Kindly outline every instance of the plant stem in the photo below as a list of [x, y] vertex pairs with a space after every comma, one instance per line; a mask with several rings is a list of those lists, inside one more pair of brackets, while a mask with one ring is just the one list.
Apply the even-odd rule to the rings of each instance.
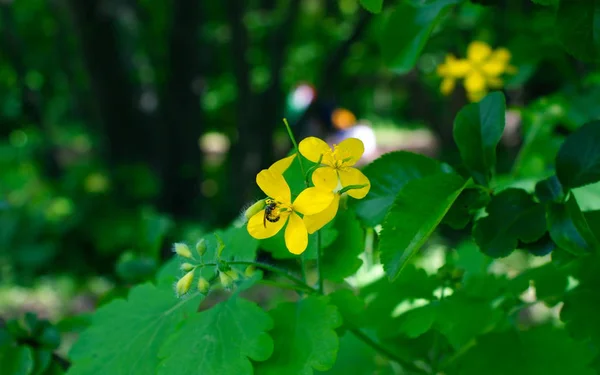
[[370, 346], [375, 350], [390, 359], [398, 363], [405, 368], [412, 371], [420, 373], [427, 373], [423, 370], [412, 363], [404, 360], [376, 342], [357, 328], [349, 328], [349, 331], [366, 344]]
[[[294, 146], [299, 164], [302, 172], [303, 176], [306, 176], [305, 170], [304, 170], [302, 161], [301, 156], [299, 152], [299, 148], [292, 131], [287, 120], [284, 117], [283, 121], [284, 123], [289, 136]], [[308, 185], [305, 180], [305, 185], [306, 183], [308, 188]]]
[[324, 294], [324, 283], [321, 271], [321, 239], [320, 230], [316, 231], [317, 249], [316, 262], [318, 277], [318, 289], [317, 289], [320, 294]]
[[[305, 287], [310, 290], [314, 290], [312, 288], [300, 279], [277, 267], [262, 263], [250, 261], [228, 261], [227, 264], [232, 265], [245, 265], [252, 266], [273, 272], [279, 275], [284, 277], [300, 286]], [[218, 263], [206, 263], [202, 266], [218, 266]]]

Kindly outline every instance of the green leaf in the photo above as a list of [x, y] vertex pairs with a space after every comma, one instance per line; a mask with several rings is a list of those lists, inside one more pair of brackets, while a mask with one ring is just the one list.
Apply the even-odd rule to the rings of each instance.
[[409, 338], [415, 338], [420, 336], [431, 329], [435, 323], [438, 312], [436, 308], [437, 306], [433, 304], [427, 304], [427, 305], [415, 308], [408, 311], [399, 316], [394, 325], [398, 327], [396, 332], [402, 334]]
[[512, 331], [490, 333], [477, 339], [477, 344], [460, 357], [454, 372], [463, 375], [507, 375], [563, 375], [567, 374], [590, 375], [596, 374], [588, 366], [594, 354], [585, 343], [574, 342], [565, 331], [546, 325], [533, 328], [523, 332]]
[[365, 374], [381, 374], [384, 369], [389, 368], [389, 364], [381, 364], [382, 361], [376, 361], [378, 354], [372, 347], [366, 344], [350, 332], [340, 338], [339, 352], [337, 360], [334, 365], [330, 370], [323, 372], [323, 374], [332, 375]]
[[[261, 241], [260, 243], [262, 248], [270, 253], [276, 259], [294, 259], [298, 257], [297, 255], [290, 253], [285, 244], [284, 235], [286, 229], [284, 226], [279, 233], [272, 237]], [[330, 223], [320, 230], [321, 249], [325, 248], [331, 245], [338, 235], [338, 231]], [[315, 233], [308, 236], [308, 246], [302, 256], [307, 260], [316, 259], [317, 249], [317, 237]]]
[[32, 352], [30, 348], [26, 346], [16, 346], [8, 344], [0, 346], [0, 367], [3, 375], [27, 375], [32, 374], [34, 364]]
[[328, 295], [329, 296], [331, 303], [336, 306], [343, 319], [344, 325], [359, 327], [366, 323], [365, 305], [364, 301], [348, 289], [339, 289]]
[[538, 199], [541, 203], [552, 202], [560, 202], [564, 200], [565, 195], [561, 184], [556, 175], [551, 176], [538, 182], [535, 186], [535, 194]]
[[262, 361], [268, 358], [273, 352], [273, 341], [266, 331], [272, 328], [273, 323], [269, 315], [255, 304], [238, 297], [233, 297], [201, 313], [188, 318], [162, 347], [159, 353], [159, 357], [164, 358], [159, 367], [158, 375], [199, 374], [250, 375], [254, 373], [250, 359], [257, 361]]
[[453, 135], [464, 163], [477, 183], [487, 186], [489, 182], [496, 163], [496, 148], [501, 138], [505, 125], [505, 114], [506, 108], [504, 95], [500, 92], [492, 92], [483, 98], [480, 102], [469, 104], [460, 110], [454, 121]]
[[437, 0], [421, 6], [414, 5], [407, 2], [401, 2], [389, 16], [383, 28], [380, 43], [384, 60], [391, 69], [398, 73], [405, 73], [409, 71], [413, 68], [425, 45], [431, 33], [442, 17], [456, 4], [460, 2], [459, 0]]
[[392, 315], [396, 307], [403, 302], [417, 299], [434, 300], [433, 292], [439, 285], [438, 280], [433, 276], [428, 275], [423, 269], [419, 269], [409, 263], [394, 281], [390, 283], [387, 279], [383, 278], [361, 289], [361, 297], [368, 300], [364, 316], [369, 318], [362, 324], [366, 327], [377, 329], [379, 336], [384, 335], [389, 328], [393, 323]]
[[385, 219], [381, 234], [379, 248], [384, 269], [390, 279], [394, 279], [411, 258], [425, 242], [438, 225], [451, 206], [465, 187], [467, 183], [461, 177], [455, 174], [436, 174], [408, 182], [397, 196]]
[[366, 226], [373, 227], [383, 222], [386, 214], [402, 187], [410, 181], [438, 173], [450, 171], [450, 167], [423, 155], [402, 151], [387, 153], [363, 168], [363, 172], [369, 179], [371, 183], [371, 188], [367, 197], [352, 202], [358, 217], [364, 222]]
[[122, 375], [135, 373], [144, 374], [154, 374], [159, 364], [158, 356], [159, 348], [185, 318], [195, 312], [201, 299], [199, 296], [185, 299], [177, 299], [172, 289], [159, 289], [150, 284], [143, 284], [132, 289], [127, 300], [119, 299], [101, 307], [93, 316], [92, 325], [82, 333], [79, 339], [72, 348], [70, 355], [73, 365], [69, 370], [69, 375], [100, 374]]
[[566, 203], [548, 203], [546, 209], [546, 214], [548, 230], [553, 241], [561, 248], [575, 255], [581, 255], [595, 251], [600, 246], [597, 239], [591, 230], [585, 218], [580, 210], [575, 197], [571, 195]]
[[452, 229], [461, 229], [465, 227], [479, 210], [487, 205], [490, 200], [490, 196], [488, 192], [480, 187], [474, 188], [467, 188], [463, 190], [442, 220], [442, 223], [449, 225]]
[[560, 0], [532, 0], [534, 3], [545, 6], [553, 6], [551, 7], [557, 6]]
[[335, 363], [338, 351], [339, 341], [334, 329], [341, 325], [341, 319], [336, 307], [328, 304], [328, 297], [308, 297], [293, 303], [282, 303], [270, 312], [275, 324], [274, 328], [270, 333], [274, 341], [275, 347], [273, 354], [268, 360], [257, 365], [255, 369], [255, 375], [311, 375], [313, 370], [324, 371], [330, 369]]
[[546, 231], [546, 226], [544, 208], [541, 204], [534, 202], [532, 198], [525, 190], [509, 188], [492, 197], [491, 201], [487, 208], [488, 216], [477, 220], [473, 228], [473, 235], [482, 252], [492, 257], [504, 257], [510, 254], [517, 246], [519, 241], [530, 243], [539, 239]]
[[377, 14], [381, 12], [383, 5], [383, 0], [360, 0], [359, 2], [363, 7], [364, 8], [370, 12], [373, 13]]
[[321, 270], [323, 276], [327, 279], [332, 281], [341, 282], [347, 277], [353, 274], [360, 268], [363, 261], [357, 257], [364, 251], [365, 245], [365, 233], [352, 210], [340, 210], [336, 216], [334, 226], [337, 232], [344, 234], [336, 236], [335, 240], [326, 248], [323, 251]]
[[600, 121], [593, 121], [582, 126], [573, 133], [567, 137], [560, 149], [556, 158], [556, 173], [561, 183], [567, 190], [600, 181]]
[[580, 60], [589, 61], [597, 61], [600, 56], [600, 23], [599, 21], [600, 1], [596, 0], [563, 0], [559, 2], [555, 23], [557, 39], [568, 52]]

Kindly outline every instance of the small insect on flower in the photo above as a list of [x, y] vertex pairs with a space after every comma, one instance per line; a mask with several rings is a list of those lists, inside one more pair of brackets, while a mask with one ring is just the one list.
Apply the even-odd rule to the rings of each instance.
[[266, 199], [265, 201], [266, 205], [264, 211], [263, 225], [266, 229], [266, 223], [267, 221], [275, 223], [275, 222], [279, 221], [280, 217], [280, 211], [278, 207], [277, 202], [271, 199]]

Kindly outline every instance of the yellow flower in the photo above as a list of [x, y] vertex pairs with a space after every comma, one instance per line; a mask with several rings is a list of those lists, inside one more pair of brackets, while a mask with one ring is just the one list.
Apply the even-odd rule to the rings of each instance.
[[464, 78], [470, 67], [467, 61], [462, 59], [460, 60], [455, 57], [451, 54], [446, 56], [445, 62], [437, 67], [437, 74], [443, 78], [440, 88], [441, 93], [444, 95], [448, 95], [454, 90], [457, 79]]
[[359, 170], [353, 167], [361, 157], [364, 151], [364, 145], [358, 138], [348, 138], [332, 148], [321, 139], [314, 137], [307, 137], [300, 142], [299, 147], [300, 153], [309, 160], [316, 163], [320, 160], [321, 164], [312, 174], [312, 180], [314, 185], [330, 191], [334, 190], [341, 184], [342, 188], [353, 185], [367, 185], [361, 188], [348, 190], [347, 192], [352, 198], [361, 199], [365, 197], [369, 191], [370, 187], [370, 183], [367, 177]]
[[493, 51], [487, 43], [479, 41], [472, 41], [467, 49], [467, 59], [459, 60], [450, 55], [446, 56], [446, 61], [438, 67], [437, 74], [443, 78], [440, 90], [445, 95], [449, 94], [454, 88], [456, 79], [464, 78], [464, 86], [470, 101], [475, 102], [481, 100], [487, 93], [489, 89], [497, 89], [503, 87], [503, 82], [501, 76], [506, 73], [514, 74], [516, 70], [515, 66], [508, 65], [512, 55], [506, 48], [499, 48]]
[[327, 208], [335, 197], [331, 191], [316, 187], [308, 188], [302, 191], [292, 203], [290, 188], [278, 169], [272, 167], [260, 172], [256, 178], [257, 184], [268, 197], [265, 208], [252, 216], [248, 221], [247, 230], [252, 237], [259, 239], [269, 238], [275, 235], [287, 224], [284, 237], [287, 249], [294, 254], [300, 254], [305, 251], [308, 243], [308, 233], [304, 220], [298, 215], [313, 215]]

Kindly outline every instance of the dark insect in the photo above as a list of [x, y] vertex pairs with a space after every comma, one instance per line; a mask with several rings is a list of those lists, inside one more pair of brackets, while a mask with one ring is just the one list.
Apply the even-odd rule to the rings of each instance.
[[266, 223], [267, 221], [271, 222], [275, 222], [279, 221], [280, 217], [273, 212], [277, 209], [277, 204], [274, 200], [269, 199], [267, 200], [266, 201], [266, 206], [264, 210], [264, 215], [263, 224], [266, 229]]

